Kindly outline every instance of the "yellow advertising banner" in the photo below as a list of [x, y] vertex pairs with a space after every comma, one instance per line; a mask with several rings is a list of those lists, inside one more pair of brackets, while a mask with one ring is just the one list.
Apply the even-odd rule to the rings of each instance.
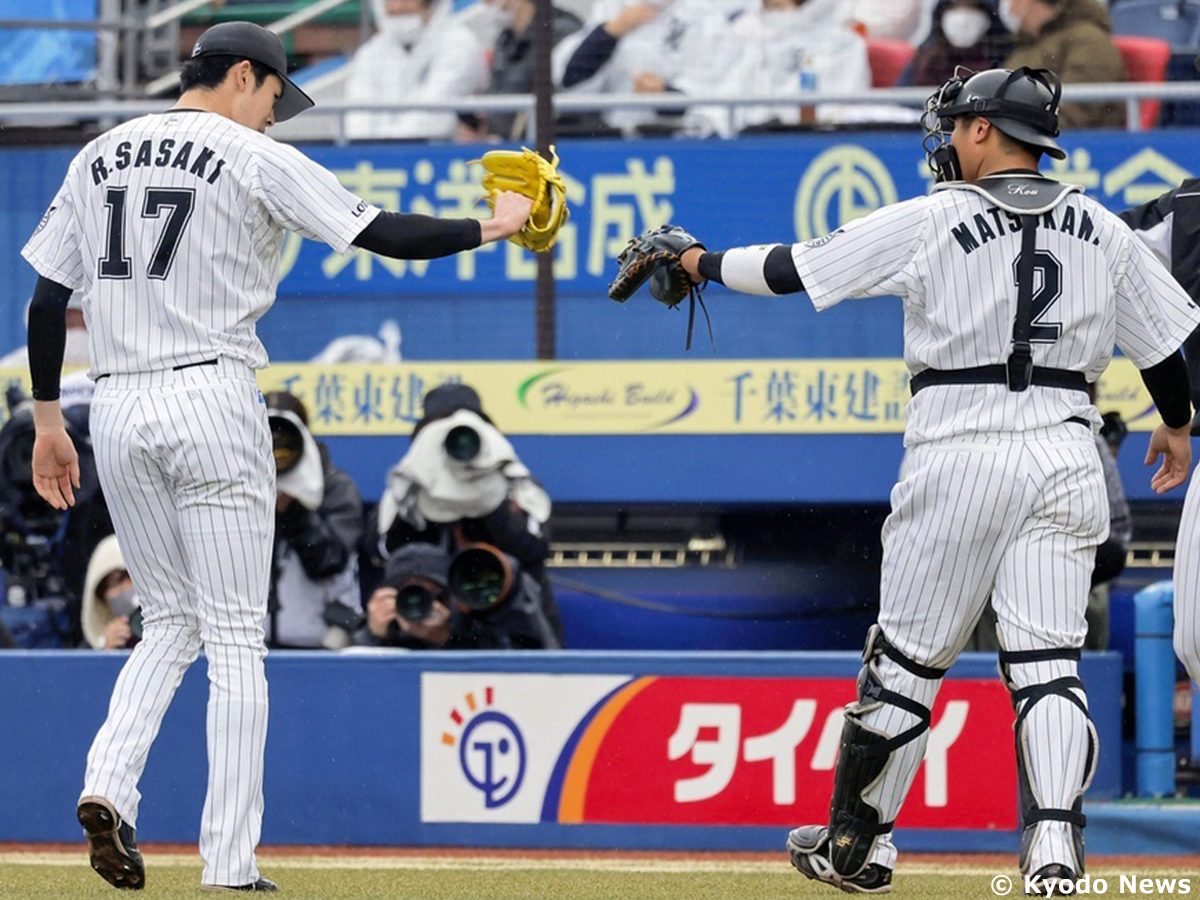
[[[263, 391], [288, 390], [306, 403], [313, 432], [326, 435], [392, 435], [408, 433], [421, 415], [421, 399], [429, 389], [445, 383], [467, 383], [479, 391], [486, 411], [507, 434], [580, 435], [706, 434], [839, 434], [903, 432], [909, 373], [900, 359], [808, 359], [800, 360], [421, 362], [386, 365], [323, 365], [278, 362], [258, 374]], [[1151, 430], [1158, 420], [1151, 401], [1132, 363], [1118, 358], [1099, 384], [1097, 404], [1102, 412], [1119, 411], [1133, 430]], [[0, 369], [0, 380], [28, 388], [28, 372]]]

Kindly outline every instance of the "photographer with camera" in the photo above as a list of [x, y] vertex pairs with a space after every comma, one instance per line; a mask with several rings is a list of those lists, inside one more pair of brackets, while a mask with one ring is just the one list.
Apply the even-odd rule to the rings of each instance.
[[32, 481], [32, 453], [35, 436], [33, 405], [20, 388], [12, 385], [5, 394], [10, 416], [0, 431], [0, 564], [4, 586], [0, 617], [20, 647], [76, 647], [82, 639], [81, 608], [86, 568], [94, 549], [113, 529], [95, 468], [90, 439], [88, 398], [82, 393], [77, 402], [63, 405], [64, 424], [78, 451], [81, 487], [76, 492], [76, 505], [66, 510], [55, 510], [39, 498]]
[[[424, 415], [414, 428], [408, 452], [388, 474], [388, 485], [376, 515], [381, 551], [389, 560], [400, 548], [413, 543], [434, 544], [459, 567], [461, 589], [453, 599], [459, 610], [474, 610], [454, 618], [455, 641], [465, 646], [515, 646], [527, 641], [537, 646], [564, 646], [561, 622], [544, 567], [550, 548], [542, 530], [549, 517], [552, 501], [519, 459], [510, 443], [483, 410], [478, 392], [464, 384], [447, 384], [429, 391], [424, 398]], [[504, 600], [496, 602], [468, 596], [485, 574], [493, 590], [507, 584]], [[539, 634], [542, 620], [549, 626], [549, 641]]]
[[264, 626], [267, 645], [274, 648], [339, 649], [348, 645], [362, 618], [356, 549], [363, 532], [362, 498], [352, 478], [333, 464], [327, 448], [315, 441], [308, 429], [307, 411], [300, 400], [287, 392], [273, 392], [266, 395], [277, 473], [276, 525], [267, 618]]
[[83, 595], [81, 620], [85, 646], [98, 650], [131, 649], [141, 640], [142, 632], [140, 605], [116, 536], [111, 534], [98, 544], [88, 564]]
[[521, 570], [518, 562], [492, 545], [476, 543], [454, 544], [449, 548], [415, 541], [402, 547], [389, 558], [383, 580], [368, 602], [366, 627], [358, 634], [357, 643], [415, 649], [560, 649], [562, 645], [546, 615], [539, 581]]

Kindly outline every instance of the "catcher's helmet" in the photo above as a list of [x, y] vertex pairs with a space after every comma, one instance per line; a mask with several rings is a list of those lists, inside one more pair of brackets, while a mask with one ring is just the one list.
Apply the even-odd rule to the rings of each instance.
[[1060, 80], [1052, 70], [1022, 67], [1017, 69], [990, 69], [976, 74], [962, 68], [927, 100], [923, 122], [926, 129], [926, 148], [934, 165], [933, 153], [947, 142], [955, 118], [964, 115], [983, 116], [1003, 133], [1018, 141], [1043, 151], [1062, 160], [1066, 154], [1054, 139], [1058, 134], [1058, 107], [1062, 92]]

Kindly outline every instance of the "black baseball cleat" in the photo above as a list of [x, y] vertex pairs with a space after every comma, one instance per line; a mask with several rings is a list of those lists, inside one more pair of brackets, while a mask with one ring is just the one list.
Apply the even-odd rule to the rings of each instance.
[[123, 821], [110, 802], [100, 797], [91, 796], [81, 799], [77, 808], [77, 817], [84, 830], [89, 846], [90, 862], [93, 869], [110, 884], [119, 889], [141, 890], [145, 884], [145, 872], [142, 857], [137, 847], [135, 829]]
[[255, 882], [249, 884], [237, 886], [203, 885], [202, 890], [209, 892], [257, 891], [269, 891], [273, 892], [279, 890], [278, 885], [270, 880], [260, 876]]
[[[1074, 893], [1076, 878], [1074, 871], [1065, 865], [1057, 864], [1048, 864], [1039, 869], [1027, 882], [1026, 894], [1037, 896], [1051, 896], [1055, 895], [1064, 896]], [[1070, 882], [1069, 887], [1065, 890], [1059, 890], [1060, 884]]]
[[832, 885], [850, 893], [882, 894], [892, 892], [892, 869], [872, 862], [853, 876], [841, 876], [834, 868], [829, 856], [828, 839], [828, 827], [811, 825], [797, 828], [790, 832], [786, 844], [793, 867], [808, 878]]

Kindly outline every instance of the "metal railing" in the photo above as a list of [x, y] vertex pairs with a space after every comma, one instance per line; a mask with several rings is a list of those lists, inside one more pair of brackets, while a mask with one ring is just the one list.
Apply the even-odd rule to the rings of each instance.
[[[451, 100], [396, 103], [325, 102], [304, 114], [308, 119], [317, 116], [337, 118], [330, 138], [340, 143], [345, 142], [345, 116], [357, 112], [394, 113], [404, 111], [464, 112], [533, 112], [535, 101], [533, 95], [511, 94], [470, 96]], [[124, 120], [151, 112], [161, 111], [169, 100], [126, 101], [104, 101], [0, 104], [0, 126]], [[931, 91], [926, 86], [843, 93], [815, 92], [802, 98], [770, 96], [688, 96], [687, 107], [708, 107], [729, 110], [758, 106], [839, 104], [848, 105], [912, 106], [916, 112]], [[1064, 89], [1063, 102], [1118, 102], [1126, 104], [1129, 131], [1140, 131], [1139, 101], [1146, 100], [1173, 101], [1200, 100], [1200, 82], [1068, 85]], [[663, 96], [639, 94], [591, 94], [559, 93], [555, 98], [556, 113], [599, 112], [621, 109], [656, 110], [663, 106]], [[346, 0], [325, 0], [335, 5]]]
[[[304, 8], [290, 14], [266, 26], [267, 30], [277, 35], [283, 35], [310, 21], [352, 0], [316, 0]], [[178, 73], [168, 73], [146, 85], [144, 92], [147, 96], [155, 96], [174, 87], [178, 82]], [[176, 19], [185, 15], [193, 9], [209, 4], [214, 0], [183, 0], [175, 6], [165, 11], [160, 15], [169, 14]], [[146, 23], [150, 25], [149, 18]]]

